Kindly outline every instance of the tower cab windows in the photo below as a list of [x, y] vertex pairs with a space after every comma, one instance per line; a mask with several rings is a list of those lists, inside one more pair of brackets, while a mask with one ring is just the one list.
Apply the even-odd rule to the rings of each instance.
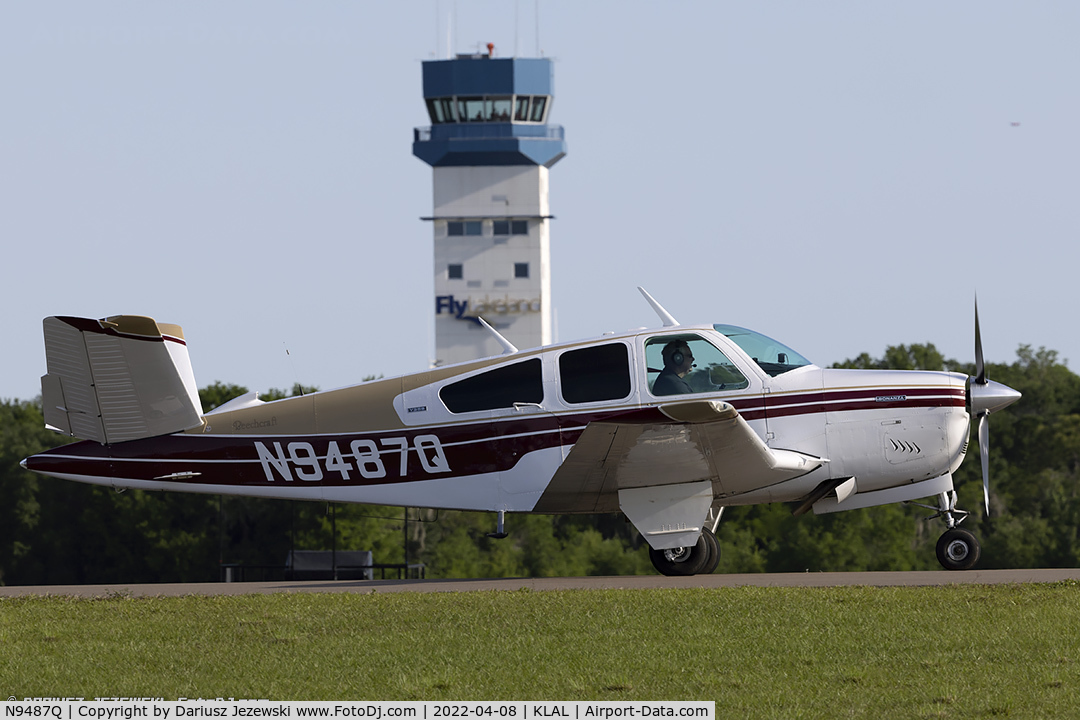
[[514, 120], [517, 122], [524, 122], [528, 121], [529, 115], [529, 111], [531, 96], [519, 96], [515, 98], [515, 103]]
[[532, 98], [532, 105], [529, 117], [529, 122], [543, 122], [547, 104], [547, 96], [536, 96]]
[[490, 103], [487, 103], [483, 97], [459, 97], [457, 100], [457, 116], [460, 122], [482, 122], [487, 120], [490, 116]]
[[502, 123], [510, 122], [519, 123], [544, 123], [550, 103], [550, 96], [542, 95], [502, 95], [498, 96], [457, 96], [425, 99], [432, 124], [491, 122]]
[[429, 115], [433, 124], [440, 124], [454, 121], [453, 98], [429, 98], [427, 101]]
[[495, 122], [510, 122], [511, 118], [512, 96], [505, 96], [503, 97], [497, 97], [489, 98], [491, 105], [491, 110], [490, 121]]

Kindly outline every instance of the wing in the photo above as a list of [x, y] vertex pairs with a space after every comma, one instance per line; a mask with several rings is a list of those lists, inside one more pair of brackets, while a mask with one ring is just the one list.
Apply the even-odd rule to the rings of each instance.
[[[652, 535], [673, 532], [669, 526], [682, 524], [695, 538], [714, 499], [720, 499], [795, 478], [819, 467], [826, 460], [798, 452], [769, 448], [730, 404], [721, 401], [697, 400], [659, 406], [667, 421], [589, 423], [533, 509], [537, 512], [624, 512], [655, 548]], [[652, 511], [653, 520], [643, 519], [643, 510]]]
[[43, 321], [48, 374], [42, 377], [42, 405], [46, 423], [67, 434], [104, 443], [113, 443], [181, 431], [201, 425], [202, 409], [181, 329], [177, 326], [160, 325], [150, 318], [135, 316], [119, 316], [101, 320], [51, 316]]

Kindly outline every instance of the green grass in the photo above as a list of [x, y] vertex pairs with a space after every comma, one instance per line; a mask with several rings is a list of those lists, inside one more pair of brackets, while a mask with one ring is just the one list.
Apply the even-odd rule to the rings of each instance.
[[1080, 584], [1049, 585], [802, 589], [766, 588], [397, 594], [298, 594], [261, 596], [75, 600], [63, 598], [0, 599], [0, 693], [4, 696], [138, 696], [296, 699], [461, 700], [717, 700], [717, 717], [943, 717], [1075, 717], [1080, 710]]

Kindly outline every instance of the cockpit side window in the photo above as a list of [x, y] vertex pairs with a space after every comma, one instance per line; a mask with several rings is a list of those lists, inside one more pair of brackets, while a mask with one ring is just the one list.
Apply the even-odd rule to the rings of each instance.
[[502, 366], [445, 386], [438, 392], [447, 409], [454, 413], [462, 413], [513, 407], [515, 403], [542, 403], [544, 398], [541, 360], [537, 358]]
[[620, 342], [567, 351], [559, 357], [560, 383], [563, 397], [567, 403], [581, 403], [617, 400], [629, 397], [631, 390], [628, 347]]
[[650, 392], [655, 396], [660, 396], [745, 389], [749, 386], [749, 381], [731, 362], [723, 352], [699, 336], [691, 334], [658, 335], [646, 341], [645, 350]]

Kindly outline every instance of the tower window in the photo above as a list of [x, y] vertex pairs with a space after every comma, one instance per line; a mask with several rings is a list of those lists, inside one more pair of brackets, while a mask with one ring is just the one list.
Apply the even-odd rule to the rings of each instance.
[[526, 263], [514, 263], [514, 278], [529, 278], [529, 263], [525, 262]]
[[493, 233], [496, 236], [523, 235], [528, 235], [528, 221], [524, 220], [493, 220]]
[[488, 119], [490, 115], [491, 104], [490, 101], [486, 103], [484, 97], [458, 97], [458, 115], [459, 121], [466, 122], [482, 122]]
[[448, 221], [447, 226], [449, 236], [478, 236], [482, 234], [482, 221]]
[[452, 98], [446, 97], [442, 98], [428, 98], [426, 101], [430, 118], [433, 124], [451, 123], [455, 121]]
[[432, 123], [435, 124], [439, 124], [447, 122], [446, 116], [443, 113], [443, 108], [437, 99], [428, 99], [427, 102], [429, 115]]
[[523, 122], [528, 120], [530, 100], [530, 96], [518, 96], [515, 100], [514, 120]]
[[542, 122], [544, 119], [547, 101], [547, 96], [535, 96], [533, 99], [531, 111], [529, 120], [532, 122]]
[[449, 264], [447, 267], [448, 279], [454, 280], [455, 279], [463, 279], [463, 264]]
[[453, 104], [450, 98], [442, 98], [438, 101], [441, 109], [441, 113], [445, 122], [453, 122], [454, 120]]
[[504, 97], [496, 97], [492, 98], [493, 106], [490, 121], [497, 122], [510, 122], [511, 118], [511, 99], [508, 95]]

